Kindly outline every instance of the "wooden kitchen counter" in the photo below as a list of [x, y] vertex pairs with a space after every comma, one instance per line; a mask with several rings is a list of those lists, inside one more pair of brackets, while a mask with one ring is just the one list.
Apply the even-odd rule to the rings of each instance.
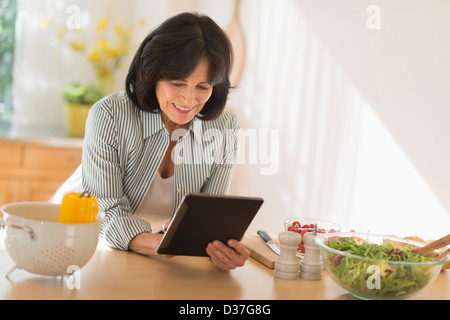
[[[321, 281], [308, 281], [303, 279], [291, 280], [283, 280], [273, 277], [273, 271], [250, 257], [244, 267], [226, 272], [219, 271], [207, 258], [195, 257], [175, 257], [170, 259], [159, 257], [148, 257], [129, 252], [114, 250], [101, 243], [92, 259], [80, 271], [80, 288], [69, 289], [66, 277], [51, 277], [35, 275], [23, 270], [14, 270], [7, 279], [6, 274], [14, 265], [4, 248], [3, 237], [4, 230], [0, 233], [0, 300], [25, 299], [125, 299], [180, 300], [312, 300], [354, 299], [351, 295], [334, 283], [325, 270]], [[450, 270], [442, 271], [435, 283], [415, 299], [450, 299]]]

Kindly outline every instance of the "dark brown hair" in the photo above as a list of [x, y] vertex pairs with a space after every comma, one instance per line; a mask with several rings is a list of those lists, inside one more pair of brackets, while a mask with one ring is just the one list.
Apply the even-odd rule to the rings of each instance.
[[193, 71], [201, 58], [206, 57], [209, 62], [209, 71], [208, 80], [213, 87], [213, 93], [198, 116], [205, 120], [215, 119], [224, 111], [230, 88], [230, 77], [233, 55], [231, 43], [222, 29], [210, 17], [193, 13], [182, 13], [168, 19], [148, 35], [139, 47], [131, 64], [126, 80], [126, 90], [133, 103], [139, 108], [145, 111], [158, 113], [160, 109], [155, 90], [156, 85], [159, 80], [182, 80], [187, 78]]

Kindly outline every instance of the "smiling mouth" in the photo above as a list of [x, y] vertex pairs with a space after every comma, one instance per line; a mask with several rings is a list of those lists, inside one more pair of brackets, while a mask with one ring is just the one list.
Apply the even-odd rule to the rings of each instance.
[[176, 107], [175, 108], [183, 112], [188, 112], [194, 109], [196, 105], [192, 106], [194, 107], [187, 108], [180, 106], [175, 103], [172, 104]]

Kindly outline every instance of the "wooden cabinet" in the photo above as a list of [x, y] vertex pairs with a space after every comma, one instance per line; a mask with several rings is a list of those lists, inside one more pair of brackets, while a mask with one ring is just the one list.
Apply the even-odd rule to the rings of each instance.
[[80, 165], [82, 150], [81, 143], [73, 144], [72, 145], [59, 141], [59, 143], [13, 140], [4, 139], [0, 141], [0, 206], [7, 203], [22, 201], [48, 201], [52, 195], [57, 189], [74, 171]]
[[19, 182], [15, 180], [6, 179], [4, 180], [0, 180], [0, 206], [7, 203], [14, 202], [18, 201], [19, 197]]

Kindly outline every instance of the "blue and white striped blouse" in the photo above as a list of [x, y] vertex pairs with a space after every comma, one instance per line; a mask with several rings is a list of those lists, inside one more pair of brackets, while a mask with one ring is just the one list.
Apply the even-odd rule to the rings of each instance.
[[146, 221], [134, 216], [146, 194], [167, 149], [170, 139], [178, 141], [172, 152], [172, 159], [175, 165], [174, 174], [175, 178], [174, 189], [175, 200], [173, 211], [177, 208], [184, 196], [190, 193], [199, 192], [215, 194], [227, 194], [230, 188], [232, 173], [236, 163], [238, 144], [238, 124], [236, 116], [227, 110], [216, 120], [204, 121], [196, 117], [192, 121], [188, 130], [176, 130], [169, 138], [169, 132], [165, 127], [159, 114], [145, 112], [134, 106], [125, 91], [121, 91], [104, 98], [98, 102], [91, 108], [86, 124], [86, 130], [83, 147], [82, 164], [73, 175], [58, 191], [54, 198], [54, 202], [59, 202], [63, 194], [69, 190], [81, 191], [87, 190], [97, 197], [100, 210], [106, 213], [105, 221], [102, 226], [101, 235], [110, 246], [127, 251], [129, 243], [139, 233], [152, 231], [150, 224]]

